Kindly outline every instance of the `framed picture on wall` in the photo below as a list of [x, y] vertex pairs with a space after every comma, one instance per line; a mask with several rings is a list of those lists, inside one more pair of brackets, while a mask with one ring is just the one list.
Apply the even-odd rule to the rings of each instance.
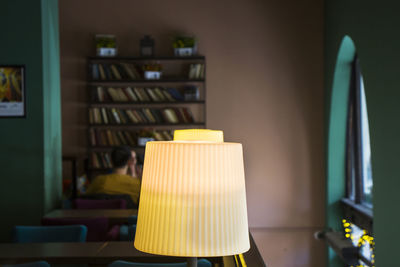
[[21, 65], [0, 65], [0, 117], [26, 117], [26, 107], [25, 78], [25, 66]]

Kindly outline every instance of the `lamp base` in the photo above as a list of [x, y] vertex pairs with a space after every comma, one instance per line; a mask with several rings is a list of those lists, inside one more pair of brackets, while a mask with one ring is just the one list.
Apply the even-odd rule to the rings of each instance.
[[188, 257], [187, 260], [187, 267], [197, 267], [197, 257]]

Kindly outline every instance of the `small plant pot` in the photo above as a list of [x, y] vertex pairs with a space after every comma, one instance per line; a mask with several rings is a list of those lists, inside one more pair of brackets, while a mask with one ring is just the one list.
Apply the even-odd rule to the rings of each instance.
[[175, 56], [193, 56], [195, 53], [195, 49], [192, 47], [186, 47], [182, 48], [174, 48], [174, 52]]
[[97, 56], [106, 57], [113, 57], [117, 55], [117, 48], [113, 48], [101, 47], [102, 48], [97, 48]]
[[138, 137], [138, 146], [145, 146], [147, 142], [156, 140], [152, 137]]
[[144, 78], [147, 80], [157, 80], [161, 78], [162, 72], [158, 71], [144, 71]]

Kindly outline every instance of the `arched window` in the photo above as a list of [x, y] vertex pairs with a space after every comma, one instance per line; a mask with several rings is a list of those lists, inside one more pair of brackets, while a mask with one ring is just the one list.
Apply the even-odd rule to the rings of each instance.
[[[329, 227], [337, 231], [342, 230], [345, 237], [356, 247], [361, 247], [358, 255], [354, 258], [345, 259], [345, 263], [360, 266], [373, 266], [374, 262], [373, 249], [373, 216], [372, 212], [373, 202], [372, 188], [373, 184], [367, 103], [360, 63], [354, 44], [350, 37], [346, 36], [343, 40], [339, 51], [335, 71], [331, 99], [328, 144], [328, 154], [327, 165], [328, 169], [327, 192], [327, 222]], [[334, 259], [332, 251], [329, 259]]]

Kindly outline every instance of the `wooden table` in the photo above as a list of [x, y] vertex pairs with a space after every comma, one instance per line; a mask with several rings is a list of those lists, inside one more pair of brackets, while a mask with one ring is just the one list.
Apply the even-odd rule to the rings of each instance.
[[58, 209], [49, 213], [44, 216], [46, 218], [86, 218], [103, 217], [107, 217], [111, 224], [121, 224], [126, 223], [129, 216], [137, 215], [137, 209]]
[[[27, 243], [23, 244], [9, 243], [0, 243], [0, 264], [11, 264], [44, 260], [52, 264], [62, 263], [65, 264], [79, 264], [102, 265], [106, 265], [116, 260], [121, 260], [143, 262], [184, 262], [186, 259], [182, 257], [171, 257], [156, 255], [140, 252], [134, 248], [133, 242], [117, 242], [98, 242], [76, 243]], [[243, 254], [248, 267], [266, 267], [250, 234], [250, 241], [251, 247], [249, 251]], [[214, 262], [222, 263], [222, 257], [217, 257], [208, 259]]]

